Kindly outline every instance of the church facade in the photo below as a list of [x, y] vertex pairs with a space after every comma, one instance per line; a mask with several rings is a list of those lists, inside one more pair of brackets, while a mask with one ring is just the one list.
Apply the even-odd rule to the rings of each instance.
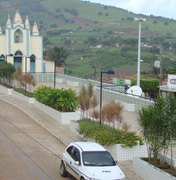
[[7, 21], [6, 25], [5, 32], [4, 34], [0, 26], [0, 61], [6, 61], [9, 63], [13, 64], [15, 68], [20, 67], [22, 70], [22, 72], [40, 73], [43, 72], [53, 71], [53, 62], [45, 61], [43, 59], [43, 39], [41, 35], [39, 33], [38, 27], [36, 22], [33, 23], [32, 28], [30, 25], [29, 20], [27, 15], [24, 22], [24, 24], [19, 11], [16, 11], [13, 21], [12, 22], [10, 17], [9, 15]]

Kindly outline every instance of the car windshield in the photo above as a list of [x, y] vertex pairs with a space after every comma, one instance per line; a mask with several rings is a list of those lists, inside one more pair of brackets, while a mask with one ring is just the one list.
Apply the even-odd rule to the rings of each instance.
[[87, 151], [82, 153], [83, 160], [83, 164], [86, 166], [115, 166], [116, 164], [110, 153], [107, 151]]

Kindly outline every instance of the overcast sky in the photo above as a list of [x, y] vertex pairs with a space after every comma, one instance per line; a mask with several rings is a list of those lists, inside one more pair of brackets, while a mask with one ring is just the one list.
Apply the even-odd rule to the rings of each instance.
[[97, 3], [101, 3], [107, 5], [109, 5], [125, 9], [126, 10], [131, 11], [135, 13], [140, 14], [138, 13], [149, 15], [161, 16], [171, 18], [176, 19], [176, 0], [86, 0], [88, 1]]

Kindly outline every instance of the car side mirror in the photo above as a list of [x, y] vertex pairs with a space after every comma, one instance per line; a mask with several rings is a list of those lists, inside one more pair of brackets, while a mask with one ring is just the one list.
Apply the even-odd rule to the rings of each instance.
[[118, 164], [118, 162], [119, 161], [115, 160], [115, 163]]
[[75, 161], [74, 164], [78, 166], [80, 165], [79, 161]]

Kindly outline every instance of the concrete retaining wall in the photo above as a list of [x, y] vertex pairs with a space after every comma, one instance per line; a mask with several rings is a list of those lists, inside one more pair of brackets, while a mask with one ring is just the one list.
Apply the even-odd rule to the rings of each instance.
[[145, 180], [156, 180], [154, 179], [159, 180], [176, 180], [176, 177], [172, 176], [169, 174], [150, 164], [146, 162], [139, 158], [134, 158], [133, 162], [133, 166], [136, 174], [141, 177]]
[[139, 144], [131, 148], [129, 147], [124, 147], [120, 144], [118, 144], [108, 147], [109, 150], [113, 156], [115, 160], [120, 161], [133, 160], [133, 158], [138, 157], [148, 157], [147, 148], [145, 144], [143, 145], [139, 145]]
[[76, 121], [80, 119], [80, 115], [79, 111], [73, 112], [61, 112], [49, 107], [50, 106], [47, 106], [37, 101], [34, 102], [34, 106], [35, 106], [39, 109], [43, 111], [53, 118], [54, 119], [62, 124], [69, 124], [70, 122], [70, 121], [74, 120]]
[[19, 99], [28, 103], [30, 103], [34, 104], [35, 107], [43, 111], [53, 118], [54, 119], [62, 124], [68, 124], [71, 122], [69, 121], [76, 120], [74, 121], [80, 120], [80, 112], [79, 110], [75, 112], [61, 112], [47, 106], [39, 102], [33, 98], [30, 98], [13, 90], [14, 89], [9, 89], [2, 86], [0, 86], [0, 92], [14, 97]]

